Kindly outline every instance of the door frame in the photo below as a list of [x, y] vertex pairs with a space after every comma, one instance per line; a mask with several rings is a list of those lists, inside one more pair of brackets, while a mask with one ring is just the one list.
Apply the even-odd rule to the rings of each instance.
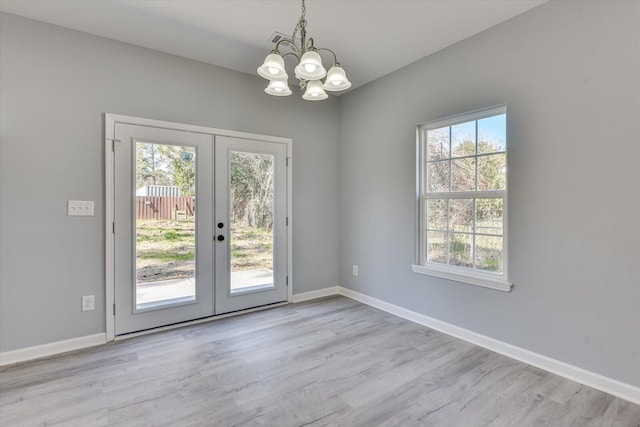
[[[264, 135], [193, 125], [108, 113], [104, 113], [105, 167], [105, 305], [106, 327], [106, 341], [115, 341], [115, 262], [114, 258], [115, 242], [114, 228], [115, 210], [115, 174], [114, 170], [115, 164], [114, 152], [115, 136], [115, 124], [119, 123], [190, 132], [210, 134], [215, 145], [215, 136], [224, 136], [285, 144], [286, 148], [287, 216], [288, 221], [286, 242], [287, 276], [287, 303], [293, 303], [293, 235], [292, 190], [293, 186], [292, 177], [293, 164], [292, 159], [292, 139], [288, 138]], [[213, 315], [210, 320], [222, 317], [228, 317], [228, 315], [217, 316]], [[242, 314], [244, 310], [233, 314]], [[255, 311], [255, 309], [248, 309], [247, 311]]]

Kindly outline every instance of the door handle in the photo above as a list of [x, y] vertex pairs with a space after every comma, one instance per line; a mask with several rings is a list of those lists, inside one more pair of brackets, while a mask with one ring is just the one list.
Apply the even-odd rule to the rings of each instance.
[[221, 222], [220, 221], [217, 225], [217, 227], [221, 229], [222, 228], [224, 227], [224, 224]]
[[224, 235], [218, 235], [217, 238], [217, 240], [221, 242], [224, 241], [225, 238]]

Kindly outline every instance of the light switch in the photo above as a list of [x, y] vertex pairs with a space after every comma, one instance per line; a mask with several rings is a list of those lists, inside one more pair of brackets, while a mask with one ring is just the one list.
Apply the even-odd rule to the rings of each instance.
[[68, 216], [94, 216], [94, 201], [82, 201], [68, 200]]

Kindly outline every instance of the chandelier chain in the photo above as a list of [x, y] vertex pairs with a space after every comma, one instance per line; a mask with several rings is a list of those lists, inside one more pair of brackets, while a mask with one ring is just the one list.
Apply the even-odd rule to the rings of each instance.
[[302, 12], [300, 18], [295, 27], [292, 36], [292, 42], [295, 43], [298, 31], [305, 28], [306, 26], [306, 11], [305, 0], [302, 0]]

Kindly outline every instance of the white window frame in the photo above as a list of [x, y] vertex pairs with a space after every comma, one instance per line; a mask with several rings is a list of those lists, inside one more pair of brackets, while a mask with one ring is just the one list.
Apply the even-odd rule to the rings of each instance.
[[[417, 126], [416, 158], [417, 214], [416, 264], [412, 265], [413, 272], [497, 290], [508, 292], [512, 289], [513, 284], [508, 281], [508, 215], [507, 211], [508, 203], [507, 197], [508, 191], [508, 176], [506, 176], [506, 189], [487, 191], [478, 190], [452, 193], [447, 192], [447, 197], [451, 199], [451, 194], [458, 196], [452, 199], [487, 198], [503, 198], [503, 204], [503, 259], [503, 268], [501, 273], [496, 273], [432, 262], [427, 261], [426, 255], [427, 223], [426, 200], [430, 198], [437, 198], [444, 193], [431, 193], [427, 192], [426, 155], [426, 137], [427, 131], [478, 120], [507, 113], [506, 105], [504, 105], [444, 118]], [[508, 141], [505, 141], [505, 151], [508, 166]], [[474, 157], [478, 158], [477, 151]]]

